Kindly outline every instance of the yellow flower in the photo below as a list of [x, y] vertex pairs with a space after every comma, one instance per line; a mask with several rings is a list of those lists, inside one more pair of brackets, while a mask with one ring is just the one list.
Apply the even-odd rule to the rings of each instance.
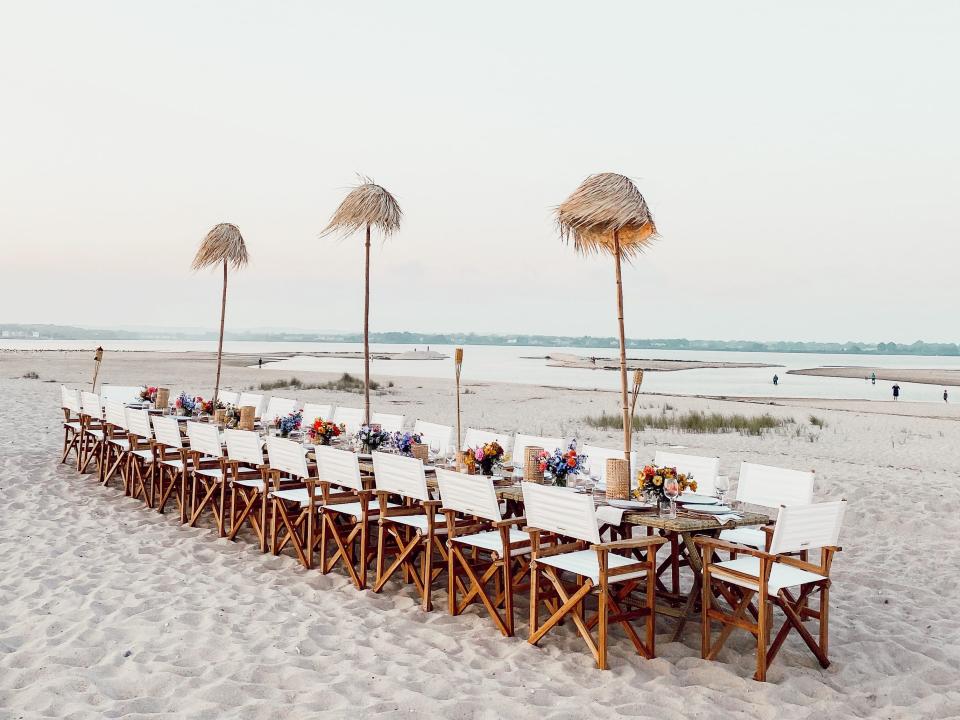
[[653, 481], [654, 485], [659, 487], [662, 483], [663, 482], [662, 478], [658, 475], [659, 476], [654, 476]]

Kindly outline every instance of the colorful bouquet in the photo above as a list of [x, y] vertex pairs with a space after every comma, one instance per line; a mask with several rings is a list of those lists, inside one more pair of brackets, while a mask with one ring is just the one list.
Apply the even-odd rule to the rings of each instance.
[[483, 475], [492, 475], [494, 467], [501, 463], [504, 453], [504, 449], [498, 442], [494, 441], [478, 446], [472, 450], [471, 454], [475, 464], [480, 466], [481, 471]]
[[586, 456], [578, 454], [576, 450], [576, 441], [572, 440], [565, 452], [557, 448], [553, 453], [541, 452], [539, 458], [539, 468], [541, 472], [549, 472], [553, 477], [554, 485], [566, 487], [568, 476], [579, 473], [582, 469]]
[[634, 493], [638, 499], [644, 496], [651, 497], [656, 501], [669, 499], [664, 492], [664, 485], [667, 480], [675, 479], [679, 486], [679, 493], [689, 490], [693, 492], [697, 491], [697, 483], [692, 479], [692, 475], [678, 472], [675, 467], [657, 467], [653, 465], [646, 465], [638, 474], [638, 486]]
[[195, 399], [183, 391], [178, 397], [175, 402], [175, 408], [178, 410], [182, 410], [184, 414], [190, 415], [194, 413], [197, 404]]
[[357, 450], [364, 452], [371, 452], [375, 451], [383, 444], [390, 440], [390, 434], [381, 430], [380, 424], [373, 424], [369, 425], [363, 425], [357, 432], [354, 437], [354, 444]]
[[298, 410], [283, 417], [277, 417], [273, 423], [279, 428], [281, 437], [288, 437], [292, 432], [300, 429], [302, 422], [302, 411]]
[[145, 386], [143, 390], [141, 390], [139, 397], [146, 402], [155, 402], [156, 400], [158, 388], [153, 386]]
[[[214, 409], [215, 411], [213, 400], [205, 400], [198, 395], [194, 400], [199, 412], [210, 415], [214, 414]], [[218, 400], [216, 405], [216, 409], [222, 409], [225, 407], [223, 403]]]
[[338, 425], [330, 421], [326, 421], [321, 418], [316, 418], [307, 432], [312, 441], [318, 444], [326, 445], [330, 444], [331, 439], [339, 436], [345, 432], [345, 425], [341, 423]]
[[412, 445], [422, 443], [422, 436], [417, 433], [404, 432], [396, 431], [391, 438], [394, 446], [400, 454], [407, 456], [412, 456]]

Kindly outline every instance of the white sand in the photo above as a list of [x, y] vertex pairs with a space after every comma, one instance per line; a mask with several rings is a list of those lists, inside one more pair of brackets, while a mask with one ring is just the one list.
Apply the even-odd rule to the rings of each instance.
[[[410, 588], [392, 584], [381, 594], [355, 591], [343, 574], [303, 570], [291, 556], [261, 555], [251, 543], [220, 540], [207, 528], [188, 529], [57, 463], [60, 435], [58, 387], [46, 378], [77, 386], [90, 380], [89, 358], [77, 353], [0, 353], [0, 604], [0, 717], [261, 718], [339, 717], [570, 718], [588, 717], [941, 718], [960, 716], [960, 487], [960, 425], [953, 419], [883, 415], [889, 403], [816, 411], [828, 424], [823, 430], [796, 426], [762, 437], [642, 432], [644, 452], [675, 442], [722, 458], [722, 470], [734, 476], [741, 459], [817, 471], [817, 499], [847, 498], [850, 507], [833, 573], [831, 667], [823, 671], [796, 634], [783, 647], [763, 685], [752, 681], [754, 644], [748, 634], [736, 632], [716, 662], [699, 659], [699, 626], [690, 626], [682, 643], [667, 643], [672, 624], [661, 618], [657, 660], [641, 660], [618, 630], [611, 641], [610, 671], [599, 672], [572, 626], [557, 628], [536, 648], [524, 641], [526, 612], [519, 612], [519, 638], [503, 639], [479, 607], [458, 618], [448, 617], [442, 590], [432, 613], [421, 612]], [[572, 434], [616, 446], [614, 435], [583, 430], [582, 415], [616, 408], [614, 395], [516, 386], [477, 385], [463, 399], [468, 424], [532, 432]], [[103, 377], [116, 384], [162, 384], [206, 394], [212, 377], [210, 362], [176, 356], [108, 355]], [[442, 422], [452, 420], [451, 391], [431, 381], [396, 379], [397, 387], [376, 399], [376, 406]], [[758, 413], [767, 411], [806, 423], [810, 408], [656, 397], [640, 400], [645, 405]], [[228, 366], [225, 385], [237, 390], [273, 373]], [[312, 391], [299, 396], [355, 405], [359, 398]], [[42, 380], [15, 379], [33, 369]], [[304, 380], [322, 376], [297, 372]]]

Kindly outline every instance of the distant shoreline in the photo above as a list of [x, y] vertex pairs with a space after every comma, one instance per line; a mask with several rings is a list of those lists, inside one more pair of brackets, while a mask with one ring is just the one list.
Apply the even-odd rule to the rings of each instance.
[[904, 382], [955, 387], [960, 385], [960, 370], [940, 369], [922, 369], [918, 368], [898, 369], [863, 366], [851, 366], [847, 367], [824, 367], [788, 370], [786, 374], [828, 377], [860, 379], [868, 380], [874, 372], [877, 380], [888, 382]]

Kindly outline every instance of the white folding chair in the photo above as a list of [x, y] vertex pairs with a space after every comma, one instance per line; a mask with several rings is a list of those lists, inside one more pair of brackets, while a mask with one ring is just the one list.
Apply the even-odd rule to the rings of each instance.
[[267, 552], [267, 494], [269, 490], [269, 480], [260, 435], [254, 431], [227, 429], [224, 433], [227, 448], [228, 466], [230, 470], [230, 529], [227, 535], [228, 540], [235, 540], [241, 529], [248, 523], [257, 538], [261, 552]]
[[309, 427], [318, 418], [328, 422], [332, 419], [333, 411], [332, 405], [326, 404], [306, 403], [303, 408], [303, 423], [305, 427]]
[[[480, 475], [469, 475], [437, 468], [436, 472], [448, 533], [448, 606], [451, 615], [459, 615], [478, 598], [504, 636], [512, 637], [514, 632], [514, 594], [516, 587], [526, 575], [529, 566], [530, 534], [518, 528], [526, 523], [524, 516], [503, 520], [492, 478]], [[469, 517], [469, 526], [459, 528], [455, 518], [459, 514]], [[460, 579], [461, 574], [469, 580], [469, 586], [465, 586]], [[458, 599], [457, 588], [462, 590], [463, 600]], [[487, 589], [492, 581], [493, 589]]]
[[127, 494], [134, 499], [141, 498], [147, 507], [154, 507], [154, 491], [153, 452], [151, 446], [153, 435], [148, 411], [144, 409], [125, 408], [125, 416], [129, 446], [125, 473]]
[[[651, 659], [655, 654], [656, 549], [666, 541], [662, 537], [651, 536], [601, 543], [593, 497], [570, 492], [565, 489], [524, 482], [522, 486], [529, 534], [531, 538], [530, 643], [537, 644], [544, 635], [565, 617], [570, 617], [589, 648], [599, 668], [607, 669], [608, 624], [614, 622], [619, 623], [641, 656]], [[646, 586], [644, 602], [632, 611], [624, 608], [628, 596], [642, 584]], [[645, 641], [641, 640], [630, 621], [645, 617]], [[539, 621], [539, 606], [542, 601], [552, 613], [542, 625]], [[593, 595], [597, 600], [596, 614], [587, 616], [586, 600]], [[576, 590], [572, 591], [562, 577], [565, 573], [576, 580]], [[599, 639], [594, 640], [591, 630], [596, 625]], [[631, 558], [616, 551], [634, 552]], [[642, 560], [637, 557], [640, 552], [646, 553]]]
[[716, 495], [716, 481], [719, 471], [719, 457], [707, 457], [682, 454], [660, 451], [656, 451], [654, 463], [659, 467], [675, 467], [678, 472], [689, 475], [697, 484], [697, 494]]
[[[413, 581], [421, 598], [421, 606], [426, 612], [432, 609], [431, 590], [434, 582], [445, 568], [443, 563], [435, 567], [433, 560], [434, 550], [438, 551], [445, 564], [448, 555], [440, 537], [446, 534], [445, 518], [437, 512], [440, 502], [430, 498], [422, 461], [411, 457], [372, 452], [376, 490], [380, 506], [377, 560], [377, 579], [372, 589], [375, 593], [381, 591], [387, 581], [397, 569], [403, 568], [405, 577]], [[392, 496], [400, 496], [404, 507], [391, 507], [387, 500]], [[396, 556], [387, 568], [385, 563], [388, 555]], [[418, 555], [420, 559], [420, 568], [415, 567]]]
[[[813, 503], [814, 473], [744, 462], [741, 462], [736, 500], [743, 503], [771, 508], [782, 506], [805, 505]], [[767, 534], [759, 527], [745, 526], [721, 531], [720, 539], [761, 549], [765, 549], [767, 542]]]
[[104, 435], [104, 444], [102, 452], [102, 460], [99, 470], [101, 483], [105, 486], [109, 483], [110, 478], [119, 470], [123, 479], [125, 490], [127, 485], [123, 470], [125, 463], [125, 454], [129, 449], [129, 442], [127, 438], [126, 407], [125, 403], [115, 399], [108, 399], [105, 404], [103, 429]]
[[99, 476], [99, 465], [104, 442], [103, 415], [103, 410], [99, 395], [84, 391], [81, 394], [81, 409], [80, 413], [81, 425], [81, 440], [79, 446], [77, 470], [82, 473], [86, 472], [90, 463], [95, 460], [98, 464], [98, 478]]
[[117, 401], [124, 405], [129, 404], [140, 404], [142, 401], [140, 396], [143, 386], [121, 386], [105, 384], [100, 386], [100, 393], [101, 402], [105, 405], [108, 401], [113, 400]]
[[225, 390], [218, 390], [218, 402], [222, 403], [226, 406], [238, 406], [239, 398], [239, 393]]
[[[268, 495], [271, 509], [270, 547], [273, 554], [278, 555], [288, 544], [292, 546], [301, 564], [308, 569], [312, 568], [316, 541], [316, 529], [318, 508], [322, 501], [322, 491], [316, 484], [316, 478], [310, 476], [303, 445], [291, 440], [267, 436], [267, 450], [271, 487]], [[280, 536], [277, 517], [286, 531]], [[290, 480], [281, 487], [281, 477], [285, 477]]]
[[260, 418], [263, 407], [263, 395], [246, 392], [241, 392], [238, 401], [238, 407], [252, 407], [256, 408], [254, 414], [256, 418]]
[[[464, 437], [461, 450], [473, 449], [478, 446], [493, 442], [497, 442], [503, 447], [505, 452], [510, 452], [513, 447], [513, 437], [508, 434], [471, 428], [467, 428]], [[522, 467], [523, 459], [521, 458], [519, 463]]]
[[[701, 548], [703, 561], [702, 606], [702, 658], [714, 659], [735, 627], [746, 629], [757, 638], [756, 667], [754, 679], [765, 682], [767, 670], [792, 629], [796, 630], [824, 668], [829, 667], [828, 646], [828, 626], [830, 575], [833, 554], [839, 550], [839, 535], [847, 503], [843, 500], [816, 504], [784, 506], [780, 509], [768, 552], [706, 536], [698, 536], [695, 541]], [[781, 609], [785, 617], [784, 623], [770, 643], [769, 627], [773, 605]], [[796, 558], [792, 554], [820, 549], [820, 563], [814, 563]], [[715, 559], [716, 550], [725, 550], [738, 555], [735, 560], [720, 561]], [[716, 642], [712, 642], [712, 625], [715, 620], [724, 626]], [[815, 620], [818, 624], [817, 639], [804, 625], [805, 620]], [[808, 607], [810, 596], [819, 591], [819, 610]], [[718, 608], [721, 596], [731, 608], [729, 613]], [[743, 617], [748, 608], [757, 621], [753, 624]]]
[[373, 412], [371, 422], [374, 424], [380, 424], [383, 431], [392, 433], [402, 431], [405, 419], [405, 416], [401, 414], [394, 414]]
[[357, 432], [363, 424], [364, 414], [364, 410], [360, 408], [353, 408], [338, 406], [333, 413], [333, 422], [338, 425], [342, 424], [345, 426], [347, 434], [351, 435]]
[[266, 424], [272, 424], [292, 413], [297, 409], [297, 401], [294, 399], [283, 398], [274, 396], [270, 398], [265, 412], [263, 415], [263, 422]]
[[81, 437], [81, 404], [79, 391], [61, 385], [61, 405], [64, 416], [63, 424], [64, 436], [61, 463], [65, 463], [72, 449], [79, 456], [79, 444]]
[[[606, 484], [606, 460], [611, 459], [625, 459], [624, 449], [606, 448], [594, 445], [585, 444], [577, 450], [581, 455], [586, 456], [590, 469], [591, 475], [596, 477], [599, 483]], [[631, 451], [630, 476], [631, 489], [636, 487], [636, 479], [639, 468], [637, 451]]]
[[226, 537], [226, 506], [227, 460], [224, 455], [220, 432], [216, 424], [187, 421], [186, 425], [187, 435], [190, 445], [191, 467], [190, 514], [189, 523], [191, 527], [196, 525], [205, 508], [209, 508], [220, 537]]
[[190, 458], [187, 450], [183, 445], [178, 421], [168, 416], [151, 416], [155, 439], [153, 446], [154, 458], [154, 480], [156, 488], [155, 494], [157, 498], [156, 512], [163, 513], [168, 500], [172, 496], [179, 508], [181, 524], [187, 522], [187, 495], [188, 475], [190, 468]]
[[444, 457], [448, 455], [454, 445], [453, 436], [453, 427], [425, 421], [419, 419], [415, 421], [414, 433], [421, 435], [423, 441], [438, 457]]
[[[379, 518], [379, 504], [373, 496], [373, 490], [365, 484], [360, 469], [358, 457], [355, 453], [326, 446], [317, 446], [315, 450], [317, 462], [318, 480], [322, 493], [320, 554], [322, 573], [326, 574], [340, 561], [357, 589], [366, 589], [369, 564], [376, 551], [369, 541], [370, 524]], [[334, 548], [333, 554], [328, 557], [328, 547], [332, 544]], [[391, 503], [387, 507], [396, 507]]]

